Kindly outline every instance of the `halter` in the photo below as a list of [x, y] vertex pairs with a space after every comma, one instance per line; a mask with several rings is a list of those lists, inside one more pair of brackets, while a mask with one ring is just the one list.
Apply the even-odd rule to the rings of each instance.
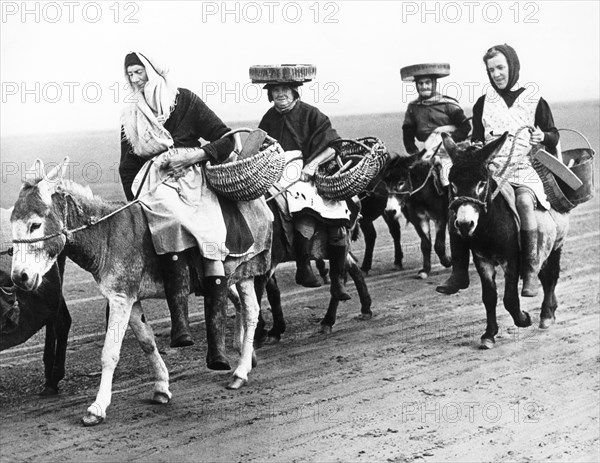
[[[169, 174], [167, 177], [150, 190], [132, 201], [122, 206], [116, 210], [98, 219], [94, 217], [89, 217], [86, 224], [73, 229], [67, 229], [66, 227], [55, 233], [36, 238], [22, 239], [12, 240], [12, 242], [16, 244], [23, 243], [32, 243], [44, 241], [64, 235], [67, 241], [71, 239], [73, 234], [86, 229], [97, 224], [138, 203], [141, 203], [141, 199], [153, 192], [161, 185], [165, 183], [175, 175]], [[2, 253], [12, 253], [12, 247], [8, 250]], [[66, 215], [66, 205], [65, 207], [65, 217]]]
[[[489, 193], [490, 179], [489, 176], [486, 181], [483, 196], [484, 200], [467, 196], [460, 196], [455, 198], [451, 201], [449, 205], [449, 209], [456, 212], [459, 207], [464, 204], [470, 203], [475, 204], [481, 208], [485, 214], [487, 211], [487, 198]], [[493, 201], [494, 197], [490, 199]]]

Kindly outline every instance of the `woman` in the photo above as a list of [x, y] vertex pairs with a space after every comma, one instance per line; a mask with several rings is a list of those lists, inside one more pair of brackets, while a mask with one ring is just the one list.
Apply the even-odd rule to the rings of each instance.
[[[316, 108], [301, 101], [298, 91], [299, 82], [280, 82], [265, 85], [269, 101], [274, 104], [265, 114], [258, 126], [279, 142], [285, 151], [299, 151], [302, 156], [301, 181], [289, 188], [286, 195], [294, 221], [294, 247], [297, 265], [296, 282], [306, 287], [316, 287], [321, 286], [310, 267], [311, 240], [315, 232], [317, 221], [324, 223], [327, 229], [328, 254], [331, 268], [331, 295], [339, 300], [351, 299], [344, 289], [344, 269], [347, 250], [346, 229], [350, 224], [350, 210], [345, 201], [329, 201], [319, 196], [311, 180], [320, 164], [335, 155], [335, 150], [330, 145], [340, 137], [333, 128], [329, 119]], [[293, 168], [288, 168], [285, 172], [290, 172]]]
[[[538, 95], [533, 95], [517, 84], [520, 68], [519, 59], [514, 49], [506, 44], [491, 47], [483, 57], [491, 87], [484, 96], [480, 97], [473, 108], [473, 127], [472, 142], [488, 143], [508, 131], [510, 135], [508, 140], [493, 160], [497, 174], [508, 163], [506, 170], [503, 175], [515, 189], [516, 203], [521, 222], [521, 251], [523, 284], [521, 296], [532, 297], [537, 294], [537, 274], [539, 270], [537, 224], [534, 212], [536, 208], [550, 209], [550, 205], [544, 191], [542, 182], [531, 163], [531, 147], [541, 144], [549, 153], [556, 154], [559, 140], [559, 133], [555, 126], [551, 111], [546, 101]], [[530, 131], [526, 130], [516, 131], [525, 126], [533, 127]], [[514, 143], [515, 149], [509, 161], [509, 155]]]
[[[220, 138], [230, 130], [206, 105], [198, 96], [186, 89], [174, 86], [168, 78], [166, 70], [139, 52], [132, 52], [126, 56], [124, 65], [126, 78], [133, 91], [133, 102], [126, 106], [122, 114], [122, 140], [121, 161], [119, 171], [127, 199], [132, 200], [135, 196], [144, 195], [143, 204], [156, 252], [160, 255], [166, 297], [172, 319], [171, 346], [178, 347], [193, 344], [189, 330], [187, 302], [189, 292], [187, 264], [181, 253], [188, 248], [198, 247], [203, 257], [203, 287], [208, 349], [207, 364], [210, 369], [229, 369], [229, 363], [225, 355], [224, 331], [226, 318], [227, 288], [223, 262], [227, 256], [243, 256], [251, 251], [253, 238], [246, 222], [235, 204], [218, 196], [208, 188], [201, 167], [197, 165], [187, 168], [190, 164], [209, 159], [218, 162], [225, 160], [235, 147], [231, 137]], [[167, 165], [177, 174], [163, 183]], [[201, 148], [200, 137], [210, 142]]]

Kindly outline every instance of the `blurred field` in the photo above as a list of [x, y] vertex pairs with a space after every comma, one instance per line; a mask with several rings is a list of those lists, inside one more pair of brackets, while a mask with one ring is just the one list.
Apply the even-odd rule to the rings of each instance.
[[[36, 158], [41, 158], [46, 164], [54, 165], [62, 160], [65, 156], [69, 156], [73, 166], [70, 174], [75, 181], [90, 185], [95, 194], [110, 200], [125, 200], [118, 177], [118, 166], [120, 154], [119, 136], [118, 127], [114, 131], [32, 136], [4, 137], [0, 138], [1, 181], [0, 185], [1, 195], [0, 205], [5, 208], [11, 207], [16, 199], [23, 177]], [[343, 138], [353, 138], [370, 135], [380, 137], [392, 151], [402, 152], [401, 127], [404, 113], [391, 113], [389, 114], [357, 115], [331, 117], [334, 126]], [[597, 101], [552, 104], [556, 127], [576, 129], [586, 135], [596, 153], [600, 146], [600, 108]], [[564, 133], [562, 137], [562, 148], [566, 149], [586, 146], [584, 141], [575, 134]], [[255, 127], [259, 121], [242, 121], [234, 122], [226, 121], [230, 127]], [[470, 107], [466, 111], [470, 117]]]

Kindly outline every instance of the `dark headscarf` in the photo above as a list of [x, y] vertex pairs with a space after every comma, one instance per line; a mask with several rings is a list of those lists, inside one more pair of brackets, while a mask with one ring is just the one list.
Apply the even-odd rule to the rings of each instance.
[[[486, 71], [491, 84], [493, 87], [506, 103], [508, 107], [511, 107], [516, 99], [525, 89], [522, 87], [516, 90], [511, 90], [517, 82], [519, 78], [520, 66], [520, 62], [517, 53], [512, 47], [507, 44], [500, 45], [497, 45], [489, 49], [484, 56], [483, 60], [486, 65]], [[507, 86], [503, 89], [499, 89], [496, 85], [492, 77], [487, 70], [487, 61], [495, 55], [494, 51], [498, 51], [504, 55], [507, 61], [509, 73]]]
[[144, 65], [138, 56], [135, 52], [130, 52], [132, 53], [127, 54], [125, 58], [124, 65], [126, 71], [128, 67], [133, 65], [137, 65], [144, 66]]
[[300, 96], [298, 91], [298, 87], [302, 85], [302, 83], [289, 83], [286, 82], [282, 83], [274, 83], [266, 84], [263, 89], [267, 90], [268, 99], [269, 103], [273, 101], [272, 91], [274, 87], [279, 86], [288, 86], [292, 91], [293, 96], [295, 101], [300, 98]]

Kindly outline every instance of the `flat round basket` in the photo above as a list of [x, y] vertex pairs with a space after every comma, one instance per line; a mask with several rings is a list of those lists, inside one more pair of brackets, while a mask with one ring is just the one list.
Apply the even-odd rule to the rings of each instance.
[[315, 185], [320, 195], [327, 199], [340, 201], [349, 199], [364, 190], [367, 186], [379, 173], [385, 165], [389, 155], [388, 151], [380, 140], [374, 137], [366, 137], [355, 140], [341, 139], [336, 142], [341, 143], [339, 156], [336, 167], [334, 160], [319, 167], [314, 177]]
[[249, 76], [253, 83], [301, 83], [308, 82], [314, 79], [316, 75], [316, 66], [307, 64], [275, 64], [273, 65], [254, 65], [249, 68]]
[[408, 82], [413, 81], [418, 76], [431, 76], [437, 78], [441, 78], [450, 75], [450, 67], [449, 63], [424, 63], [420, 64], [417, 64], [404, 67], [400, 69], [401, 79]]
[[[266, 137], [265, 141], [257, 154], [244, 159], [213, 165], [209, 160], [205, 165], [204, 170], [208, 182], [215, 191], [226, 198], [237, 201], [248, 201], [257, 199], [264, 195], [280, 178], [285, 166], [285, 159], [283, 150], [277, 141], [270, 137]], [[222, 138], [233, 135], [239, 132], [247, 132], [251, 129], [238, 129], [227, 133]]]

